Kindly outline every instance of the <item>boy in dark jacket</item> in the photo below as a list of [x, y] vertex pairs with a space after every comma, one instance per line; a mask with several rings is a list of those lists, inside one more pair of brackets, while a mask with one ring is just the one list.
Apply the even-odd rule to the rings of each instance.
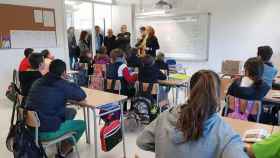
[[[50, 67], [50, 72], [43, 77], [35, 82], [30, 90], [26, 103], [28, 109], [35, 110], [38, 114], [41, 123], [39, 131], [39, 139], [42, 141], [52, 140], [53, 139], [61, 136], [69, 132], [74, 132], [78, 133], [75, 136], [77, 141], [79, 140], [83, 133], [85, 129], [85, 125], [84, 121], [78, 120], [74, 120], [67, 118], [67, 113], [66, 102], [69, 100], [81, 101], [85, 99], [86, 95], [84, 91], [79, 87], [73, 83], [68, 82], [65, 78], [66, 74], [66, 64], [61, 60], [58, 59], [51, 62]], [[70, 152], [72, 148], [72, 144], [69, 143], [69, 140], [63, 143], [62, 156]]]

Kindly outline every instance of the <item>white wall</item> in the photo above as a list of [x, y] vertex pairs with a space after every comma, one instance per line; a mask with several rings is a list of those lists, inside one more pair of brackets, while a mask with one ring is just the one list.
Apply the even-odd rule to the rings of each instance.
[[[279, 32], [280, 24], [279, 18], [280, 12], [280, 0], [201, 0], [195, 2], [197, 3], [189, 6], [194, 6], [193, 10], [202, 11], [202, 12], [207, 11], [212, 13], [211, 22], [210, 40], [209, 61], [207, 62], [187, 62], [186, 65], [192, 68], [192, 72], [202, 68], [208, 68], [220, 71], [221, 64], [224, 59], [230, 59], [245, 60], [248, 58], [256, 55], [256, 50], [258, 45], [265, 45], [263, 44], [271, 45], [276, 53], [274, 59], [280, 54], [280, 30]], [[276, 65], [280, 64], [279, 57], [277, 62], [275, 59]]]
[[[1, 0], [0, 3], [14, 4], [17, 5], [34, 6], [50, 8], [54, 8], [55, 9], [56, 17], [56, 21], [57, 39], [58, 43], [57, 48], [54, 48], [50, 49], [54, 54], [56, 57], [64, 60], [68, 62], [68, 57], [66, 51], [65, 53], [64, 32], [65, 28], [64, 27], [64, 9], [63, 5], [64, 1], [62, 0]], [[0, 70], [0, 89], [1, 87], [0, 95], [0, 99], [4, 98], [4, 93], [7, 87], [11, 81], [12, 79], [12, 71], [15, 67], [17, 70], [20, 60], [24, 57], [23, 50], [24, 49], [11, 49], [1, 50], [0, 48], [0, 61], [1, 65]], [[41, 49], [34, 49], [37, 51], [41, 51], [43, 48]]]
[[118, 5], [120, 6], [113, 5], [112, 8], [112, 29], [113, 29], [115, 34], [116, 34], [120, 33], [120, 29], [121, 25], [126, 24], [128, 27], [128, 31], [131, 32], [132, 32], [132, 27], [133, 29], [132, 22], [132, 17], [131, 6], [129, 5]]

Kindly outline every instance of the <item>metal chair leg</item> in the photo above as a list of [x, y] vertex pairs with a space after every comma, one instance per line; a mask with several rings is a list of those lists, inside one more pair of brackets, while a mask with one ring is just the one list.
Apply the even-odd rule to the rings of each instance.
[[77, 145], [77, 142], [74, 136], [71, 137], [74, 143], [75, 150], [77, 158], [80, 158], [80, 156]]

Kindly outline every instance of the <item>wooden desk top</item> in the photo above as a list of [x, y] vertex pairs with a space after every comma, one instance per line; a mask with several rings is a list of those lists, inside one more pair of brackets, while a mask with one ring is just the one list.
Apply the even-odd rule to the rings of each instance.
[[272, 132], [273, 128], [273, 126], [269, 125], [262, 124], [258, 123], [245, 121], [234, 119], [229, 118], [227, 117], [223, 117], [223, 118], [235, 131], [241, 135], [241, 138], [247, 130], [254, 129], [265, 129], [270, 133]]
[[270, 90], [266, 96], [265, 95], [264, 101], [272, 102], [275, 103], [279, 103], [280, 105], [280, 91], [278, 90]]
[[161, 85], [174, 86], [182, 86], [188, 81], [184, 80], [177, 80], [171, 79], [169, 80], [160, 80], [157, 82]]
[[85, 92], [87, 96], [86, 100], [80, 102], [70, 101], [72, 103], [77, 104], [81, 106], [89, 107], [93, 108], [104, 105], [117, 102], [122, 101], [128, 98], [127, 97], [127, 96], [120, 95], [106, 92], [92, 89], [84, 88], [82, 88]]

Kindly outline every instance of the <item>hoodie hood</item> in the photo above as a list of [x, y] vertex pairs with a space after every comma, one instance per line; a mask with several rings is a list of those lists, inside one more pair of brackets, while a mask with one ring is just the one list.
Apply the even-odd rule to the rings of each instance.
[[[170, 138], [174, 144], [178, 144], [185, 143], [184, 140], [183, 132], [182, 132], [177, 129], [176, 128], [176, 122], [179, 116], [179, 109], [181, 108], [178, 108], [171, 110], [172, 116], [171, 114], [169, 118], [168, 116], [169, 125], [171, 126], [170, 130]], [[209, 118], [209, 119], [204, 122], [203, 132], [203, 136], [207, 135], [210, 131], [216, 122], [219, 118], [218, 114], [216, 113]]]

